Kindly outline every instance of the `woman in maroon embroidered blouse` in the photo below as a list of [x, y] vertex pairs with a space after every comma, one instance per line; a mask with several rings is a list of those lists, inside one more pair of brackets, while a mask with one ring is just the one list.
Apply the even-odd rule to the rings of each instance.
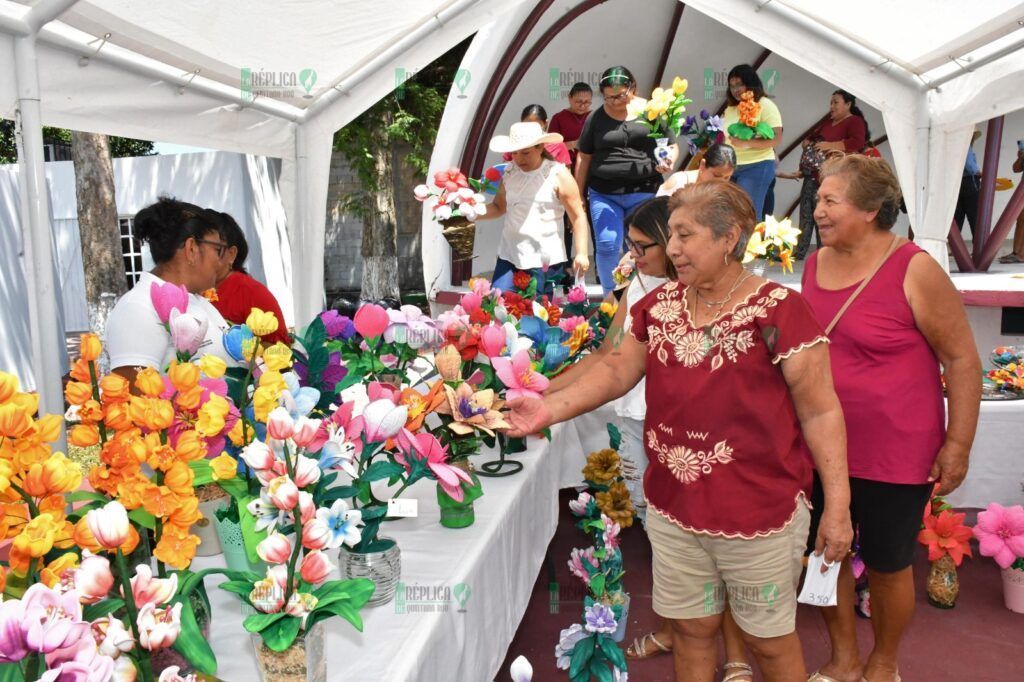
[[[856, 637], [854, 583], [849, 561], [843, 561], [838, 588], [838, 606], [822, 610], [832, 641], [832, 658], [812, 680], [898, 680], [897, 651], [901, 635], [911, 618], [915, 602], [912, 566], [922, 515], [936, 480], [940, 482], [939, 495], [952, 492], [965, 476], [979, 411], [981, 366], [963, 304], [950, 279], [938, 263], [917, 246], [891, 233], [900, 205], [900, 187], [894, 173], [883, 160], [854, 155], [825, 163], [815, 212], [824, 246], [807, 260], [802, 291], [821, 325], [829, 325], [863, 279], [876, 272], [832, 329], [830, 349], [835, 384], [846, 422], [853, 520], [859, 531], [859, 550], [868, 572], [875, 644], [866, 664], [861, 663]], [[950, 399], [947, 429], [939, 362], [944, 369]]]
[[534, 433], [546, 425], [576, 416], [626, 392], [645, 374], [648, 407], [645, 422], [646, 450], [650, 463], [644, 479], [653, 562], [655, 612], [672, 621], [675, 669], [711, 679], [717, 658], [715, 636], [727, 603], [766, 680], [796, 680], [806, 676], [795, 626], [796, 586], [808, 520], [807, 503], [812, 477], [804, 443], [808, 444], [829, 496], [815, 546], [831, 562], [845, 555], [851, 542], [843, 417], [832, 386], [825, 335], [798, 293], [748, 273], [739, 262], [755, 223], [753, 206], [743, 190], [728, 182], [713, 181], [684, 187], [672, 196], [668, 252], [679, 278], [653, 291], [634, 306], [631, 334], [570, 386], [537, 400], [512, 400], [510, 418], [518, 434]]

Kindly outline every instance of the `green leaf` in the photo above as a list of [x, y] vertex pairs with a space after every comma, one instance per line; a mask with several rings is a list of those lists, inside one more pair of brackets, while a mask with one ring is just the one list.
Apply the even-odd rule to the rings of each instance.
[[197, 622], [190, 602], [186, 599], [181, 610], [181, 630], [173, 646], [174, 650], [183, 655], [198, 671], [208, 675], [215, 675], [217, 671], [217, 661], [208, 641], [201, 630]]
[[613, 450], [618, 451], [621, 445], [621, 432], [613, 423], [607, 423], [607, 429], [609, 436], [609, 447]]
[[362, 508], [362, 518], [363, 522], [379, 519], [385, 516], [387, 511], [387, 507], [382, 505]]
[[193, 487], [210, 484], [214, 482], [213, 475], [213, 470], [210, 464], [210, 460], [204, 459], [190, 461], [188, 465], [194, 474]]
[[613, 682], [613, 675], [609, 668], [601, 661], [593, 660], [590, 666], [590, 671], [593, 676], [597, 678], [598, 682]]
[[235, 478], [217, 481], [218, 486], [232, 497], [237, 502], [246, 499], [247, 503], [250, 498], [247, 482], [244, 479], [236, 476]]
[[400, 465], [394, 462], [382, 460], [374, 463], [368, 468], [360, 478], [361, 481], [370, 482], [386, 479], [404, 472], [404, 468]]
[[348, 621], [358, 631], [363, 632], [363, 622], [358, 610], [349, 602], [345, 600], [337, 600], [322, 607], [318, 606], [315, 610], [316, 614], [326, 614], [316, 620], [319, 620], [330, 615], [338, 616]]
[[95, 501], [104, 504], [111, 500], [101, 493], [89, 491], [77, 491], [66, 495], [66, 501], [71, 503], [87, 501]]
[[590, 583], [590, 590], [598, 597], [602, 596], [605, 591], [605, 585], [606, 577], [602, 572], [593, 576]]
[[261, 636], [265, 645], [273, 651], [277, 652], [281, 652], [289, 648], [294, 642], [299, 632], [301, 624], [301, 619], [293, 616], [286, 616], [260, 631]]
[[609, 636], [598, 635], [598, 640], [600, 648], [606, 658], [617, 668], [621, 670], [626, 670], [626, 660], [622, 650], [614, 640]]
[[24, 682], [24, 673], [22, 670], [20, 663], [9, 663], [7, 664], [0, 665], [0, 682]]
[[150, 530], [155, 530], [156, 526], [156, 518], [151, 514], [141, 507], [131, 510], [128, 515], [130, 520], [136, 524]]
[[83, 607], [83, 620], [91, 622], [104, 617], [124, 607], [125, 603], [123, 599], [117, 598], [108, 598], [94, 604], [87, 605]]
[[727, 132], [729, 136], [743, 140], [749, 140], [753, 138], [755, 133], [754, 129], [740, 123], [734, 123], [728, 127]]
[[230, 581], [226, 581], [218, 585], [219, 588], [243, 597], [244, 601], [249, 601], [249, 596], [254, 588], [253, 582], [242, 580], [243, 581], [232, 580]]
[[373, 581], [365, 578], [355, 578], [347, 580], [335, 580], [325, 583], [312, 593], [318, 600], [318, 606], [327, 604], [341, 599], [345, 599], [356, 608], [362, 608], [377, 588]]
[[249, 616], [244, 620], [243, 625], [247, 631], [255, 633], [261, 632], [268, 627], [279, 620], [287, 616], [286, 612], [282, 611], [273, 614], [261, 613], [254, 614]]
[[330, 503], [338, 499], [345, 499], [353, 497], [357, 495], [359, 490], [357, 486], [346, 485], [348, 486], [338, 486], [328, 489], [320, 498], [321, 502], [321, 506], [330, 506], [325, 503]]
[[773, 128], [767, 123], [763, 121], [759, 121], [754, 130], [758, 136], [769, 140], [774, 139], [775, 135]]
[[570, 677], [575, 678], [582, 672], [585, 672], [593, 655], [595, 644], [594, 637], [590, 636], [578, 641], [574, 647], [572, 653], [569, 671]]
[[259, 564], [262, 560], [256, 552], [256, 548], [261, 541], [267, 537], [266, 530], [257, 531], [255, 527], [256, 522], [256, 518], [250, 513], [246, 507], [248, 503], [252, 498], [246, 498], [238, 501], [240, 520], [240, 526], [243, 538], [243, 543], [246, 553], [248, 559], [251, 564]]

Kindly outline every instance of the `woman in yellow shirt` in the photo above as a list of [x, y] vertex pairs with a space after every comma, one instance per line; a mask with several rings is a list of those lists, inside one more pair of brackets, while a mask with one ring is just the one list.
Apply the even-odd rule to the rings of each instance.
[[781, 115], [776, 105], [765, 95], [762, 81], [753, 67], [745, 63], [734, 67], [728, 74], [729, 90], [727, 94], [728, 106], [723, 115], [726, 129], [739, 121], [738, 105], [744, 92], [753, 91], [754, 99], [761, 107], [760, 120], [771, 126], [775, 134], [773, 140], [761, 139], [742, 140], [729, 136], [727, 141], [736, 151], [737, 163], [732, 180], [747, 192], [754, 206], [757, 219], [762, 219], [765, 197], [774, 176], [776, 159], [775, 149], [781, 141], [783, 126]]

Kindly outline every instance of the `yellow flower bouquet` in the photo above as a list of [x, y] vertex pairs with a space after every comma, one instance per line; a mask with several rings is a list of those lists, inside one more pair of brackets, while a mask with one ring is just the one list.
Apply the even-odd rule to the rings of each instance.
[[658, 138], [667, 137], [669, 131], [678, 136], [681, 130], [687, 105], [693, 101], [685, 95], [689, 84], [686, 79], [675, 77], [671, 87], [667, 88], [656, 87], [641, 114], [642, 122], [651, 130], [650, 137]]
[[747, 245], [743, 263], [748, 263], [759, 258], [768, 263], [779, 263], [784, 272], [793, 272], [792, 254], [800, 234], [800, 229], [793, 226], [789, 218], [778, 221], [772, 216], [766, 216], [764, 221], [756, 225]]

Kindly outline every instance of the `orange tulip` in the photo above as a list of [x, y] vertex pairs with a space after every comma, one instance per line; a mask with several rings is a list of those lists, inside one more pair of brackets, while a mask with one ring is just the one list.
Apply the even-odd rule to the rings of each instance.
[[85, 333], [80, 336], [80, 357], [87, 362], [95, 362], [99, 357], [102, 351], [102, 345], [97, 335], [92, 333]]
[[32, 420], [28, 413], [23, 408], [16, 404], [12, 403], [8, 403], [0, 406], [0, 436], [11, 438], [18, 438], [26, 434], [32, 427]]
[[30, 520], [15, 539], [12, 545], [12, 566], [14, 549], [32, 558], [38, 558], [46, 555], [52, 548], [59, 527], [50, 514], [44, 513]]
[[89, 484], [92, 488], [109, 496], [113, 496], [117, 495], [118, 487], [123, 480], [123, 476], [120, 472], [105, 465], [101, 464], [93, 467], [89, 472], [88, 477]]
[[17, 377], [6, 372], [0, 371], [0, 404], [6, 403], [18, 392], [19, 384]]
[[107, 405], [104, 414], [104, 423], [106, 427], [115, 431], [123, 431], [133, 426], [130, 416], [128, 405], [126, 402], [115, 402]]
[[54, 588], [61, 581], [61, 577], [65, 571], [75, 568], [78, 564], [78, 557], [73, 551], [62, 555], [45, 566], [40, 572], [40, 580], [48, 587]]
[[154, 485], [145, 490], [143, 496], [143, 508], [152, 515], [159, 518], [163, 518], [170, 515], [180, 504], [178, 497], [167, 485], [159, 486]]
[[89, 371], [88, 364], [84, 359], [79, 358], [72, 365], [70, 371], [71, 378], [77, 381], [91, 384], [91, 375]]
[[193, 412], [199, 409], [201, 398], [202, 400], [203, 388], [200, 384], [187, 389], [177, 392], [174, 398], [175, 405], [182, 411]]
[[198, 385], [200, 374], [200, 370], [198, 366], [190, 362], [173, 362], [168, 370], [168, 377], [174, 387], [177, 391], [186, 391]]
[[143, 506], [147, 495], [152, 490], [156, 490], [157, 486], [139, 472], [135, 472], [124, 476], [117, 487], [117, 497], [127, 509], [132, 510]]
[[103, 403], [123, 402], [130, 398], [130, 385], [126, 378], [114, 373], [105, 375], [99, 382]]
[[82, 405], [93, 398], [92, 389], [91, 385], [86, 383], [74, 381], [70, 381], [65, 387], [65, 396], [69, 404], [74, 405]]
[[193, 495], [182, 498], [179, 505], [166, 519], [167, 523], [182, 528], [186, 531], [203, 517], [198, 508], [199, 500]]
[[8, 490], [10, 485], [10, 480], [14, 475], [14, 469], [12, 463], [6, 459], [0, 457], [0, 494]]
[[40, 498], [52, 495], [59, 495], [74, 491], [80, 486], [82, 479], [81, 467], [78, 463], [70, 460], [62, 453], [54, 453], [45, 462], [33, 464], [23, 477], [22, 487], [29, 496], [36, 498]]
[[185, 462], [177, 461], [165, 472], [164, 479], [164, 485], [177, 495], [182, 496], [193, 495], [193, 482], [195, 475], [191, 468]]
[[4, 593], [6, 586], [6, 570], [0, 565], [0, 593]]
[[129, 409], [132, 420], [138, 427], [153, 431], [162, 431], [170, 427], [174, 420], [175, 416], [173, 407], [169, 401], [156, 398], [145, 398], [133, 396], [131, 400]]
[[89, 447], [99, 443], [99, 432], [97, 427], [93, 425], [76, 425], [70, 431], [68, 441], [71, 444], [80, 447]]
[[188, 567], [195, 555], [197, 546], [200, 541], [198, 537], [188, 533], [188, 529], [183, 529], [178, 526], [170, 524], [164, 527], [164, 531], [153, 553], [157, 559], [176, 569], [184, 569]]
[[161, 471], [167, 471], [175, 464], [180, 462], [176, 452], [174, 448], [167, 444], [158, 443], [156, 445], [149, 443], [147, 463], [151, 468]]
[[104, 413], [101, 404], [94, 400], [87, 400], [80, 408], [78, 412], [78, 417], [83, 424], [96, 424], [104, 418]]
[[190, 430], [180, 434], [175, 449], [176, 455], [181, 459], [187, 462], [197, 460], [205, 457], [207, 450], [207, 445], [204, 439], [199, 436], [195, 431]]
[[137, 374], [135, 382], [136, 387], [146, 396], [151, 397], [158, 397], [165, 391], [165, 385], [162, 377], [154, 368], [145, 368]]

